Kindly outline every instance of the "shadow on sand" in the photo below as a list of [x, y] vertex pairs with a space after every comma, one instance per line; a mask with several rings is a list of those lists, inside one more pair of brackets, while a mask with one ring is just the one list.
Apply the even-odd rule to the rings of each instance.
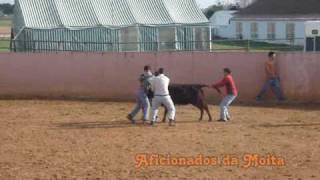
[[259, 125], [260, 127], [269, 128], [273, 128], [288, 127], [305, 127], [320, 126], [320, 123], [290, 123], [286, 124], [263, 124]]
[[[130, 122], [125, 120], [119, 120], [117, 121], [105, 121], [91, 122], [87, 122], [67, 123], [60, 123], [54, 124], [55, 129], [56, 128], [69, 129], [103, 129], [122, 128], [128, 128], [147, 127], [145, 128], [152, 127], [148, 121], [146, 124], [142, 124], [142, 122], [141, 121], [137, 121], [134, 125]], [[177, 124], [185, 124], [200, 123], [204, 123], [209, 121], [205, 120], [204, 120], [200, 122], [198, 120], [196, 121], [177, 121]], [[162, 122], [158, 122], [156, 125], [156, 127], [162, 125], [167, 125], [168, 122], [164, 123]]]
[[55, 124], [53, 125], [57, 128], [68, 129], [88, 129], [107, 128], [105, 129], [112, 128], [127, 128], [143, 126], [142, 124], [133, 124], [128, 121], [98, 121], [96, 122], [85, 122], [67, 123], [63, 123]]
[[244, 102], [240, 101], [235, 103], [234, 106], [242, 107], [263, 108], [275, 108], [285, 110], [292, 110], [311, 111], [320, 111], [320, 104], [318, 103], [307, 103], [293, 102], [287, 101], [283, 102], [271, 101], [263, 101], [259, 102], [255, 101], [249, 102]]

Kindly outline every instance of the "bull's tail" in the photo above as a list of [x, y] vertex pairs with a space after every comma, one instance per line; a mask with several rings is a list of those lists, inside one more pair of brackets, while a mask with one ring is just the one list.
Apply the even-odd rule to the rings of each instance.
[[[204, 87], [201, 88], [200, 87], [200, 92], [203, 97], [205, 96], [205, 94], [202, 88]], [[205, 87], [207, 86], [203, 86]]]

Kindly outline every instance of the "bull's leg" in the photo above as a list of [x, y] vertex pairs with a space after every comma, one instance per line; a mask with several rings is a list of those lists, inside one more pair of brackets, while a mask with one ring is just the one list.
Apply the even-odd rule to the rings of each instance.
[[200, 108], [201, 114], [199, 120], [200, 121], [204, 120], [203, 119], [203, 116], [204, 112], [203, 107]]
[[199, 110], [200, 108], [201, 114], [199, 120], [200, 121], [204, 120], [203, 119], [203, 116], [205, 110], [208, 115], [209, 119], [209, 121], [212, 121], [212, 117], [208, 106], [205, 102], [199, 102], [199, 103], [195, 105]]
[[200, 111], [200, 116], [199, 121], [202, 121], [203, 119], [204, 109], [202, 104], [200, 103], [193, 105], [198, 108]]
[[212, 117], [210, 112], [209, 109], [208, 105], [206, 104], [205, 103], [203, 107], [204, 109], [207, 113], [209, 117], [209, 121], [211, 122], [212, 121]]
[[166, 107], [164, 105], [165, 112], [164, 110], [164, 115], [162, 121], [164, 124], [166, 121], [168, 111]]

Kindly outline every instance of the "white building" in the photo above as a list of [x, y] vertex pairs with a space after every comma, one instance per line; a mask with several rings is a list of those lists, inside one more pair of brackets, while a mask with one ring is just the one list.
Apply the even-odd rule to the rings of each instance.
[[297, 18], [279, 17], [275, 18], [275, 17], [271, 18], [265, 17], [262, 18], [236, 17], [231, 20], [228, 32], [234, 32], [229, 38], [233, 39], [237, 39], [252, 40], [286, 44], [290, 43], [298, 45], [303, 45], [305, 38], [305, 23], [314, 19], [310, 18], [303, 19]]
[[210, 19], [209, 19], [212, 30], [212, 36], [216, 37], [227, 38], [231, 37], [233, 33], [232, 29], [230, 28], [231, 18], [235, 17], [234, 16], [234, 12], [235, 13], [238, 11], [221, 10], [223, 11], [218, 11], [212, 15]]
[[[320, 7], [320, 1], [308, 0], [300, 1], [302, 0], [259, 0], [237, 13], [233, 14], [235, 16], [230, 19], [230, 24], [225, 27], [225, 28], [217, 30], [219, 35], [226, 38], [235, 39], [240, 39], [272, 42], [277, 43], [304, 45], [306, 36], [305, 30], [307, 22], [320, 20], [320, 10], [316, 7]], [[215, 28], [215, 23], [211, 25]]]

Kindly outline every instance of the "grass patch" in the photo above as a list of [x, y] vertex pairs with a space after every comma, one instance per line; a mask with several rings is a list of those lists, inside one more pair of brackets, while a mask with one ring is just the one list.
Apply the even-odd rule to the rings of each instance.
[[279, 44], [264, 42], [251, 41], [243, 40], [218, 40], [213, 42], [213, 50], [217, 51], [222, 50], [238, 50], [245, 51], [243, 50], [256, 51], [268, 51], [272, 50], [273, 51], [303, 51], [303, 46], [290, 45], [286, 44]]
[[0, 38], [0, 52], [9, 52], [10, 50], [10, 38]]
[[12, 25], [12, 21], [9, 19], [0, 19], [0, 27], [11, 27]]

